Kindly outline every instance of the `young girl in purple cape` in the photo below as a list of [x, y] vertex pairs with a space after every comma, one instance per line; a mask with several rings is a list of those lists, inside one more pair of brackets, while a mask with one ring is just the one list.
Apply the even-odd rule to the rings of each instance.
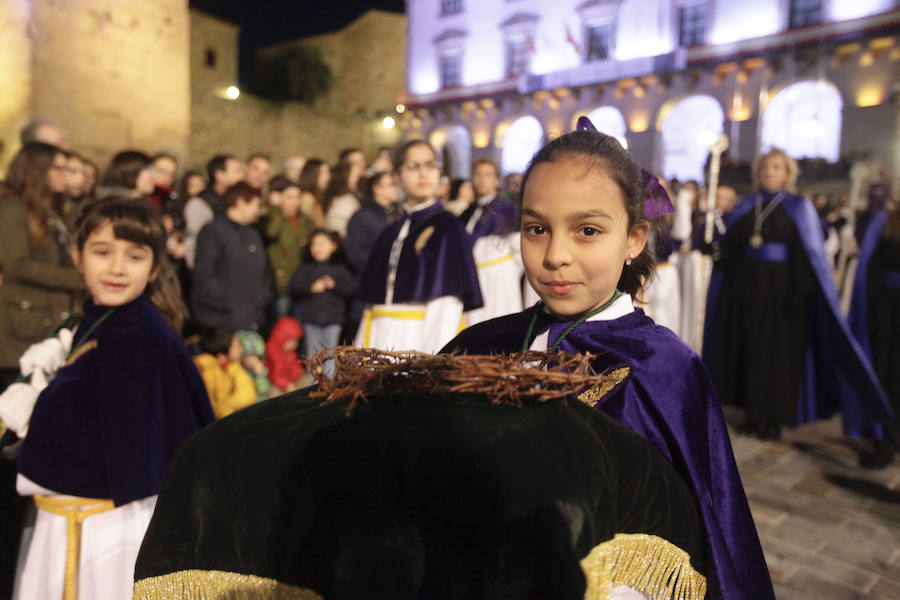
[[709, 376], [699, 357], [670, 330], [657, 325], [632, 303], [642, 291], [642, 283], [654, 273], [654, 259], [646, 243], [652, 222], [672, 209], [670, 201], [654, 177], [644, 174], [615, 139], [596, 131], [586, 118], [580, 119], [579, 130], [547, 143], [534, 157], [523, 177], [521, 192], [521, 250], [527, 278], [542, 300], [521, 313], [490, 320], [465, 330], [443, 349], [474, 354], [507, 353], [525, 349], [592, 353], [594, 368], [617, 384], [610, 389], [594, 388], [578, 397], [648, 439], [675, 467], [697, 496], [707, 536], [709, 598], [774, 598], [772, 585], [736, 467], [721, 409]]

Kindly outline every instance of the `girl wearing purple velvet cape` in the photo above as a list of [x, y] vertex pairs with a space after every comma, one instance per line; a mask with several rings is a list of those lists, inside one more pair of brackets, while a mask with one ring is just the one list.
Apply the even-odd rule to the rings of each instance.
[[551, 141], [536, 154], [523, 177], [521, 192], [521, 246], [526, 275], [542, 301], [521, 313], [487, 321], [464, 331], [443, 349], [474, 354], [505, 353], [526, 349], [575, 352], [595, 354], [594, 369], [609, 374], [616, 385], [592, 389], [578, 397], [649, 440], [675, 467], [698, 499], [707, 537], [709, 598], [774, 598], [772, 586], [735, 463], [721, 410], [711, 380], [700, 358], [671, 331], [656, 324], [633, 306], [632, 298], [642, 292], [642, 283], [653, 274], [654, 260], [646, 243], [653, 222], [672, 207], [655, 178], [645, 175], [615, 139], [598, 132], [583, 118], [577, 131]]
[[16, 600], [43, 598], [130, 598], [134, 563], [170, 460], [181, 443], [214, 419], [209, 400], [201, 378], [179, 334], [185, 312], [174, 272], [165, 254], [166, 234], [157, 211], [145, 200], [111, 199], [94, 204], [82, 218], [71, 254], [84, 282], [82, 313], [70, 352], [60, 352], [54, 361], [55, 375], [36, 399], [18, 457], [18, 493], [32, 497], [38, 512], [15, 595]]

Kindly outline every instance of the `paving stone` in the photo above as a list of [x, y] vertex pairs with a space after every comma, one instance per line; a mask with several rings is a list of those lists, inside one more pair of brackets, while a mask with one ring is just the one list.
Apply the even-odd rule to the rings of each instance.
[[880, 579], [869, 589], [867, 597], [876, 600], [897, 600], [900, 596], [900, 585], [894, 582], [887, 581], [883, 579]]
[[865, 591], [833, 577], [826, 571], [804, 567], [800, 567], [787, 581], [779, 583], [776, 590], [776, 599], [781, 600], [788, 598], [803, 598], [807, 600], [862, 600], [868, 597]]

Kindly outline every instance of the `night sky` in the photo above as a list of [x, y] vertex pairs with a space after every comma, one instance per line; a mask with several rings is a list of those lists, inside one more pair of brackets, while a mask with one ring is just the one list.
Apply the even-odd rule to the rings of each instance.
[[189, 5], [242, 26], [241, 41], [240, 79], [242, 84], [252, 83], [253, 52], [259, 47], [278, 42], [337, 30], [349, 23], [368, 9], [375, 8], [401, 13], [405, 11], [405, 0], [329, 0], [323, 1], [301, 0], [191, 0]]

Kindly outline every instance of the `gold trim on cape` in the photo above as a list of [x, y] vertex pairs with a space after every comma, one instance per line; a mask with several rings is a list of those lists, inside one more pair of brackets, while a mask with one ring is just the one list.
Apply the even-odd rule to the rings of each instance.
[[626, 366], [611, 370], [599, 376], [602, 380], [583, 392], [578, 396], [578, 400], [591, 407], [595, 407], [612, 391], [629, 377], [632, 371], [631, 367]]
[[224, 571], [194, 569], [175, 572], [136, 581], [134, 585], [133, 600], [299, 600], [324, 600], [321, 596], [312, 590], [282, 583], [274, 579]]
[[622, 585], [627, 586], [654, 600], [702, 600], [706, 597], [707, 579], [692, 567], [689, 554], [662, 538], [645, 534], [617, 534], [613, 539], [594, 547], [580, 562], [587, 584], [584, 600], [608, 600], [612, 589]]

